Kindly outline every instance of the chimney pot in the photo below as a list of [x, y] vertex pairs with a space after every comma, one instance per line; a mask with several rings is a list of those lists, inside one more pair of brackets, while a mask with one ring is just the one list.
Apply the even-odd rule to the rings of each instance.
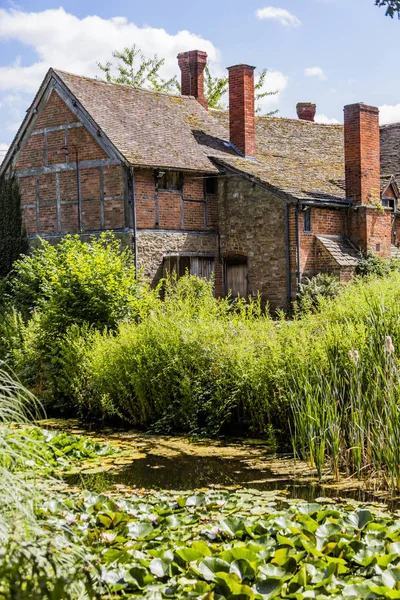
[[254, 73], [255, 67], [242, 64], [228, 67], [229, 77], [229, 111], [230, 133], [230, 141], [248, 157], [255, 157], [256, 153], [255, 134], [255, 104], [254, 81]]
[[313, 122], [315, 121], [316, 108], [316, 104], [311, 103], [301, 102], [302, 103], [298, 103], [296, 107], [297, 113], [299, 119], [302, 120]]
[[208, 104], [204, 92], [204, 69], [207, 63], [207, 56], [206, 52], [197, 50], [178, 53], [178, 64], [181, 70], [181, 87], [182, 95], [189, 95], [194, 96], [199, 103], [207, 110], [208, 108]]

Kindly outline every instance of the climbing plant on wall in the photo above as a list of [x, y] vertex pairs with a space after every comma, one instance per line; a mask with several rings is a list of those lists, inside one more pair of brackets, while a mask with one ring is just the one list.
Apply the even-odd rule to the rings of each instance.
[[27, 253], [29, 245], [27, 235], [23, 224], [21, 210], [21, 196], [18, 181], [15, 177], [7, 178], [3, 177], [0, 177], [0, 277], [4, 277], [10, 272], [13, 262], [22, 254]]

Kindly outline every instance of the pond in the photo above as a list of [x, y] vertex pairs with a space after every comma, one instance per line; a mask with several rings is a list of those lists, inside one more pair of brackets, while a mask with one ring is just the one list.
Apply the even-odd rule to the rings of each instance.
[[302, 499], [311, 502], [320, 497], [340, 499], [349, 498], [361, 501], [386, 500], [392, 508], [398, 508], [398, 499], [380, 490], [367, 490], [356, 480], [350, 478], [339, 483], [333, 481], [328, 470], [322, 484], [318, 482], [315, 469], [288, 455], [275, 456], [270, 454], [267, 447], [260, 440], [224, 441], [191, 439], [183, 436], [162, 436], [133, 431], [119, 432], [108, 430], [92, 433], [82, 429], [76, 420], [57, 420], [42, 421], [41, 426], [65, 430], [81, 435], [89, 435], [101, 442], [105, 442], [122, 450], [122, 456], [112, 460], [105, 460], [101, 468], [87, 470], [79, 474], [66, 476], [66, 482], [99, 493], [112, 489], [130, 488], [152, 490], [159, 489], [181, 491], [213, 487], [254, 489], [260, 491], [282, 491], [290, 498]]

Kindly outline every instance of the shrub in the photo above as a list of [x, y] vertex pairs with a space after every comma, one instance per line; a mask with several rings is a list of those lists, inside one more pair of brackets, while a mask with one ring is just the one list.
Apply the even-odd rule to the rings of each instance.
[[300, 288], [296, 300], [296, 310], [304, 313], [318, 308], [324, 299], [329, 299], [334, 298], [339, 295], [343, 286], [334, 274], [324, 273], [320, 273], [311, 278], [307, 278], [304, 283], [300, 284]]
[[74, 326], [83, 331], [87, 338], [90, 330], [102, 329], [115, 330], [119, 322], [125, 319], [135, 322], [151, 307], [153, 297], [147, 287], [136, 279], [132, 253], [127, 249], [121, 250], [119, 242], [110, 234], [103, 234], [98, 238], [92, 237], [88, 243], [83, 241], [77, 236], [67, 236], [55, 247], [42, 240], [32, 253], [16, 262], [9, 285], [10, 302], [21, 314], [26, 323], [21, 347], [14, 352], [14, 365], [25, 383], [33, 388], [40, 397], [59, 409], [70, 410], [69, 376], [72, 376], [71, 363], [76, 366], [76, 361], [85, 344], [81, 336], [82, 348], [74, 346], [75, 358], [66, 360], [68, 332]]
[[0, 277], [5, 277], [11, 271], [14, 261], [19, 258], [21, 254], [27, 254], [29, 245], [25, 229], [23, 225], [21, 209], [21, 198], [18, 181], [15, 177], [6, 179], [4, 176], [0, 178]]

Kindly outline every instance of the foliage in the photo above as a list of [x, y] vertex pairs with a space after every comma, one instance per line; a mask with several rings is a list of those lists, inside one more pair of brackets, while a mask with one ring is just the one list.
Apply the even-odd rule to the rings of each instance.
[[375, 0], [375, 5], [381, 7], [383, 6], [386, 7], [386, 15], [388, 15], [392, 18], [394, 17], [395, 13], [397, 13], [399, 18], [400, 18], [400, 1], [398, 0]]
[[138, 300], [141, 293], [141, 286], [135, 276], [133, 257], [128, 248], [122, 250], [119, 241], [111, 234], [103, 233], [97, 238], [93, 236], [87, 243], [77, 235], [67, 235], [55, 247], [42, 239], [30, 254], [15, 263], [10, 284], [10, 292], [14, 307], [20, 311], [25, 319], [29, 318], [34, 310], [38, 310], [52, 325], [54, 332], [64, 332], [73, 322], [80, 325], [88, 324], [98, 328], [108, 327], [115, 328], [118, 322], [125, 318], [137, 318]]
[[400, 262], [399, 258], [395, 257], [388, 259], [383, 258], [377, 255], [372, 250], [360, 255], [359, 262], [356, 269], [356, 274], [364, 277], [373, 276], [384, 277], [389, 276], [392, 271], [400, 271]]
[[327, 273], [320, 273], [311, 278], [307, 278], [304, 283], [300, 284], [299, 291], [297, 295], [295, 309], [301, 313], [307, 313], [308, 311], [317, 309], [323, 303], [324, 299], [332, 299], [339, 295], [343, 287], [339, 280], [334, 275]]
[[43, 511], [61, 529], [68, 521], [72, 535], [97, 556], [102, 566], [102, 581], [108, 584], [113, 597], [149, 598], [239, 598], [246, 600], [321, 598], [395, 598], [399, 597], [400, 532], [398, 519], [394, 515], [371, 508], [319, 503], [285, 502], [279, 494], [266, 494], [249, 491], [204, 490], [199, 492], [144, 494], [130, 494], [127, 498], [98, 496], [89, 493], [45, 505]]
[[223, 77], [213, 76], [208, 65], [207, 64], [204, 71], [205, 83], [205, 94], [208, 104], [209, 108], [219, 109], [222, 110], [226, 108], [222, 100], [228, 89], [228, 76]]
[[18, 181], [16, 177], [6, 178], [3, 175], [0, 179], [0, 278], [6, 276], [11, 271], [14, 261], [19, 258], [21, 254], [27, 254], [29, 245], [25, 229], [22, 222], [21, 203], [21, 198]]
[[[228, 89], [229, 77], [224, 77], [213, 76], [208, 66], [205, 67], [205, 93], [209, 108], [220, 109], [225, 109], [226, 107], [223, 101], [223, 97], [227, 93]], [[278, 90], [274, 91], [263, 91], [268, 70], [264, 68], [260, 73], [254, 87], [255, 93], [256, 113], [261, 113], [261, 105], [257, 103], [265, 97], [278, 94]], [[263, 116], [271, 117], [280, 111], [276, 110], [267, 113]]]
[[216, 301], [213, 295], [212, 284], [192, 276], [186, 276], [177, 281], [170, 279], [165, 282], [164, 302], [159, 302], [139, 325], [122, 324], [115, 335], [98, 333], [93, 338], [81, 367], [78, 401], [81, 407], [81, 415], [90, 419], [122, 419], [141, 427], [153, 426], [158, 430], [168, 431], [173, 430], [216, 434], [221, 431], [240, 432], [268, 432], [272, 421], [277, 425], [283, 410], [269, 395], [269, 384], [276, 362], [270, 353], [272, 322], [268, 316], [262, 314], [259, 304], [241, 301], [234, 307], [226, 300]]
[[[70, 538], [65, 530], [56, 531], [51, 522], [39, 521], [37, 512], [44, 503], [45, 496], [49, 494], [49, 482], [42, 479], [39, 486], [37, 465], [44, 462], [42, 458], [43, 445], [33, 439], [27, 444], [23, 438], [9, 428], [11, 423], [23, 423], [36, 417], [40, 408], [32, 396], [17, 383], [6, 372], [0, 372], [0, 446], [1, 450], [0, 473], [1, 486], [0, 493], [0, 599], [37, 600], [44, 598], [50, 600], [80, 598], [94, 598], [93, 583], [96, 574], [94, 568], [89, 575], [90, 555], [87, 551], [83, 552]], [[82, 573], [88, 574], [82, 578]]]
[[63, 410], [69, 409], [69, 369], [76, 368], [76, 361], [84, 349], [75, 343], [74, 331], [85, 332], [87, 339], [92, 329], [105, 329], [114, 330], [122, 320], [129, 319], [132, 323], [140, 319], [152, 297], [145, 285], [136, 280], [133, 257], [128, 248], [122, 250], [118, 241], [110, 234], [103, 234], [98, 238], [93, 237], [89, 242], [84, 242], [77, 236], [65, 236], [56, 247], [42, 240], [30, 255], [16, 262], [9, 285], [10, 301], [14, 309], [20, 312], [25, 322], [19, 333], [24, 340], [18, 345], [18, 331], [12, 330], [16, 318], [12, 312], [5, 313], [4, 327], [9, 327], [14, 336], [15, 344], [8, 352], [18, 373], [40, 396], [55, 399], [54, 405]]
[[[141, 50], [135, 44], [131, 47], [126, 47], [121, 51], [114, 51], [112, 54], [113, 58], [117, 59], [116, 65], [108, 61], [106, 64], [96, 63], [103, 73], [106, 81], [116, 83], [128, 85], [134, 87], [148, 87], [157, 91], [168, 92], [178, 91], [179, 87], [176, 76], [168, 80], [163, 79], [160, 74], [160, 70], [165, 63], [165, 58], [159, 59], [155, 53], [152, 58], [146, 59]], [[112, 74], [116, 71], [117, 75]]]

